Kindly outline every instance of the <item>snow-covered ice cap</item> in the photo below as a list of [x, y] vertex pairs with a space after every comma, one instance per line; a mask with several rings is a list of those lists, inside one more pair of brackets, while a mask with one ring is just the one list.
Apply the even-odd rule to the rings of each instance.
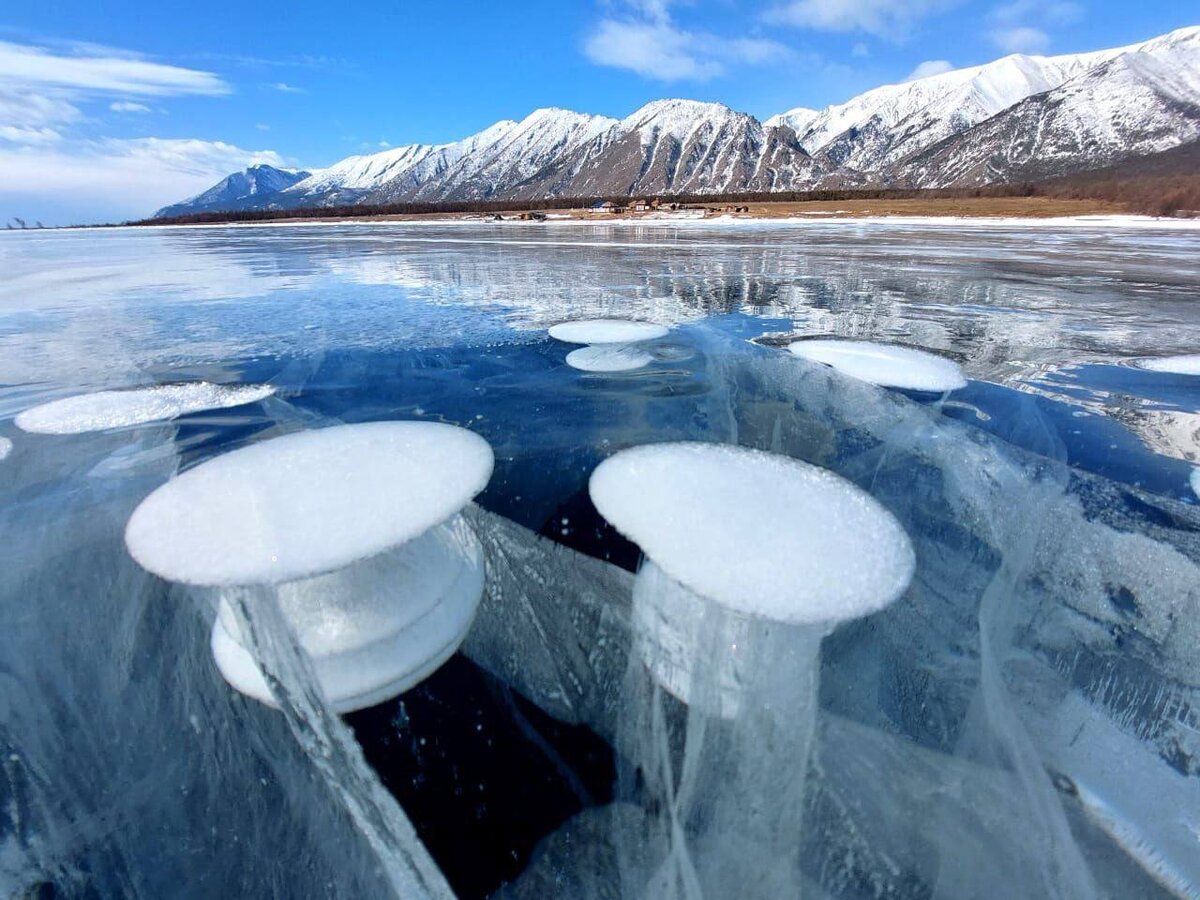
[[605, 373], [631, 371], [645, 367], [653, 361], [653, 356], [635, 346], [616, 344], [599, 344], [579, 348], [567, 354], [566, 363], [577, 370], [595, 373]]
[[179, 416], [211, 409], [230, 408], [261, 400], [272, 395], [276, 389], [265, 385], [227, 386], [201, 382], [120, 390], [104, 391], [65, 398], [30, 408], [17, 415], [14, 423], [25, 432], [60, 435], [85, 433], [173, 419]]
[[813, 339], [792, 342], [787, 349], [797, 356], [828, 365], [849, 376], [881, 386], [938, 393], [964, 388], [967, 383], [960, 366], [951, 360], [926, 352], [900, 346], [862, 341]]
[[673, 443], [644, 446], [622, 451], [603, 462], [591, 476], [589, 490], [597, 509], [623, 534], [635, 542], [666, 574], [695, 593], [737, 613], [789, 623], [803, 624], [841, 621], [865, 615], [889, 605], [907, 589], [915, 570], [915, 556], [908, 536], [894, 516], [867, 493], [827, 470], [787, 457], [734, 446], [697, 443]]
[[1147, 357], [1135, 361], [1135, 365], [1141, 368], [1159, 373], [1189, 375], [1200, 375], [1200, 354], [1189, 354], [1164, 357]]
[[170, 581], [209, 586], [279, 583], [328, 572], [406, 542], [454, 515], [485, 487], [493, 469], [494, 456], [485, 439], [454, 425], [424, 422], [383, 422], [332, 427], [287, 435], [243, 448], [200, 464], [157, 489], [138, 506], [128, 523], [124, 537], [130, 553], [141, 566]]
[[625, 344], [653, 340], [666, 336], [669, 330], [666, 326], [630, 320], [610, 319], [596, 319], [568, 322], [555, 325], [548, 330], [551, 337], [567, 343], [586, 344]]

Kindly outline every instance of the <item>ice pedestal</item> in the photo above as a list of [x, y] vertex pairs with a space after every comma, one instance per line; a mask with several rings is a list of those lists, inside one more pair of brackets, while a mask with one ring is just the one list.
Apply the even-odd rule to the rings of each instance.
[[915, 560], [907, 537], [892, 515], [861, 490], [828, 472], [792, 459], [731, 446], [684, 443], [639, 447], [610, 456], [592, 475], [589, 492], [601, 513], [650, 556], [634, 583], [632, 620], [637, 662], [629, 667], [616, 746], [634, 768], [624, 773], [624, 796], [640, 796], [649, 813], [645, 833], [619, 835], [627, 895], [669, 898], [798, 896], [803, 886], [800, 861], [807, 773], [815, 734], [821, 640], [837, 623], [881, 610], [902, 594], [912, 577]]

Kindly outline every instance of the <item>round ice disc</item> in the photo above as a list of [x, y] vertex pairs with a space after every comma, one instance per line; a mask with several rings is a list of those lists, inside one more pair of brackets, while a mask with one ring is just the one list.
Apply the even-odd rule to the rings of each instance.
[[[319, 627], [314, 630], [312, 618], [296, 620], [293, 610], [284, 610], [302, 645], [310, 653], [315, 674], [335, 710], [344, 713], [374, 705], [410, 689], [438, 668], [455, 652], [467, 634], [482, 596], [484, 581], [484, 562], [478, 540], [470, 535], [468, 544], [460, 544], [460, 552], [441, 596], [418, 617], [406, 620], [401, 628], [375, 634], [357, 627], [358, 642], [344, 644], [331, 651]], [[223, 677], [233, 688], [270, 706], [277, 706], [257, 661], [240, 640], [240, 630], [228, 628], [234, 614], [223, 600], [220, 613], [214, 624], [210, 642], [214, 659]], [[394, 596], [403, 594], [404, 584], [386, 583], [377, 586]], [[349, 569], [365, 565], [361, 561]]]
[[632, 371], [645, 367], [653, 361], [653, 357], [635, 346], [602, 344], [582, 347], [567, 354], [566, 363], [573, 368], [584, 372], [605, 373]]
[[834, 622], [862, 616], [887, 606], [905, 591], [915, 570], [915, 556], [907, 534], [891, 513], [865, 492], [831, 472], [790, 458], [732, 446], [694, 443], [648, 445], [623, 451], [603, 462], [592, 474], [589, 487], [595, 507], [622, 533], [635, 542], [669, 576], [701, 596], [741, 614], [792, 623]]
[[410, 540], [462, 509], [487, 483], [493, 467], [493, 453], [482, 437], [452, 425], [422, 422], [378, 422], [312, 430], [265, 441], [207, 461], [158, 488], [131, 515], [125, 534], [128, 551], [141, 566], [171, 581], [210, 586], [279, 583], [328, 572]]
[[625, 344], [658, 339], [668, 334], [669, 329], [664, 326], [646, 322], [614, 319], [597, 319], [576, 321], [557, 324], [549, 329], [550, 336], [563, 342], [579, 344]]
[[1200, 354], [1191, 354], [1165, 357], [1149, 358], [1138, 359], [1135, 364], [1140, 368], [1161, 373], [1188, 375], [1200, 375]]
[[936, 355], [906, 347], [862, 341], [822, 340], [805, 340], [791, 343], [787, 349], [797, 356], [828, 365], [849, 376], [881, 386], [938, 393], [964, 388], [967, 383], [960, 366], [952, 361]]
[[77, 434], [169, 420], [187, 414], [206, 410], [230, 408], [265, 399], [274, 393], [274, 387], [263, 385], [228, 386], [200, 382], [111, 391], [104, 391], [61, 399], [25, 410], [16, 417], [15, 424], [24, 431], [45, 434]]

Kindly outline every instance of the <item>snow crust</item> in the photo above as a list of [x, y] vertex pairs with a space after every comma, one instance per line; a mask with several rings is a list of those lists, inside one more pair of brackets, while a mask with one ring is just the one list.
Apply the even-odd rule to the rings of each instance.
[[635, 346], [625, 345], [600, 344], [592, 346], [583, 347], [566, 354], [566, 364], [580, 371], [598, 373], [632, 371], [645, 367], [653, 361], [653, 356]]
[[828, 365], [849, 376], [881, 386], [940, 393], [965, 387], [967, 383], [960, 366], [950, 360], [911, 348], [861, 341], [821, 340], [794, 341], [787, 349], [797, 356]]
[[629, 344], [657, 339], [665, 336], [669, 330], [666, 326], [629, 320], [607, 319], [596, 319], [561, 323], [551, 327], [548, 332], [552, 338], [569, 343], [596, 345], [611, 344]]
[[409, 541], [456, 513], [487, 484], [495, 459], [486, 441], [471, 432], [451, 425], [423, 422], [380, 422], [339, 426], [296, 433], [255, 444], [205, 462], [157, 489], [139, 505], [128, 522], [124, 540], [137, 563], [166, 579], [196, 585], [274, 584], [328, 572]]
[[1142, 359], [1136, 364], [1141, 368], [1152, 371], [1163, 373], [1187, 375], [1200, 375], [1200, 353], [1174, 356]]
[[645, 445], [620, 452], [603, 462], [591, 476], [589, 490], [597, 509], [624, 535], [635, 542], [668, 576], [705, 598], [743, 615], [790, 623], [829, 623], [860, 617], [888, 606], [906, 590], [916, 567], [910, 539], [891, 513], [858, 487], [828, 471], [791, 458], [728, 445], [693, 443]]
[[165, 385], [127, 390], [105, 391], [57, 400], [28, 409], [17, 415], [14, 423], [25, 432], [64, 435], [99, 431], [173, 419], [179, 416], [206, 410], [230, 408], [262, 400], [274, 394], [275, 388], [266, 385], [228, 386], [200, 382], [187, 384]]
[[[454, 653], [469, 628], [482, 595], [484, 579], [482, 548], [461, 518], [454, 519], [391, 552], [384, 553], [338, 572], [279, 586], [278, 595], [283, 614], [313, 662], [319, 683], [337, 712], [347, 712], [373, 705], [416, 685]], [[222, 599], [210, 638], [214, 659], [224, 678], [237, 690], [272, 707], [276, 705], [267, 682], [248, 649], [231, 606]]]

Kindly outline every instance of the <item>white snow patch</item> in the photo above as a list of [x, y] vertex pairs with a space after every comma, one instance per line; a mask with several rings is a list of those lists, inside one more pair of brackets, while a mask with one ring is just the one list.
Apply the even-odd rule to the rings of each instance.
[[265, 385], [228, 386], [200, 382], [114, 391], [105, 391], [66, 398], [30, 408], [17, 415], [14, 423], [25, 432], [62, 435], [86, 433], [173, 419], [182, 415], [213, 409], [230, 408], [261, 400], [272, 395], [276, 389]]
[[279, 583], [331, 571], [406, 542], [453, 515], [483, 489], [491, 475], [494, 458], [488, 443], [474, 433], [451, 425], [422, 422], [383, 422], [340, 426], [292, 434], [245, 447], [201, 464], [157, 489], [133, 512], [126, 529], [126, 545], [141, 566], [171, 581], [210, 586]]
[[867, 493], [829, 471], [786, 457], [734, 446], [694, 443], [647, 445], [623, 451], [603, 462], [590, 477], [590, 494], [599, 511], [624, 535], [637, 543], [665, 574], [699, 595], [740, 614], [796, 624], [829, 623], [859, 617], [886, 607], [905, 591], [915, 570], [915, 557], [909, 538], [894, 517]]

